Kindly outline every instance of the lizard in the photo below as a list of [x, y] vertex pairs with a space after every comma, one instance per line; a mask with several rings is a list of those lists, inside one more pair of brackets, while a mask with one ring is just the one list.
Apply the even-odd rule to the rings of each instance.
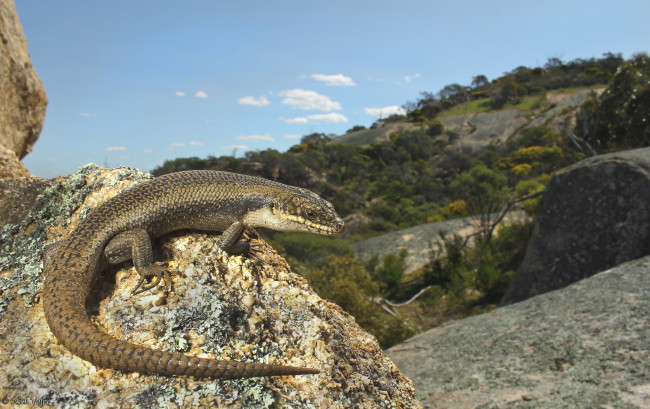
[[[46, 268], [42, 292], [43, 310], [50, 329], [61, 344], [72, 353], [97, 366], [128, 372], [174, 376], [186, 375], [198, 378], [240, 378], [320, 373], [318, 369], [202, 358], [154, 349], [122, 340], [101, 331], [88, 317], [85, 304], [94, 280], [102, 265], [119, 263], [131, 259], [139, 278], [134, 294], [152, 288], [170, 272], [159, 263], [154, 263], [151, 239], [182, 228], [222, 233], [218, 240], [218, 247], [232, 255], [255, 255], [256, 245], [240, 240], [246, 228], [264, 227], [280, 231], [310, 232], [325, 235], [338, 235], [345, 229], [344, 223], [331, 204], [310, 190], [283, 184], [262, 178], [221, 171], [192, 170], [167, 174], [136, 184], [92, 209], [52, 255]], [[141, 288], [145, 278], [152, 278], [152, 284]]]

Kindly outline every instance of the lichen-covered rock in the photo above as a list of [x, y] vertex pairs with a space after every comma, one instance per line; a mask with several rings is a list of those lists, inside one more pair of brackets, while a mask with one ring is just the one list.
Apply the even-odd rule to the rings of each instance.
[[0, 148], [4, 147], [14, 152], [18, 159], [22, 159], [26, 154], [30, 152], [39, 135], [43, 125], [47, 101], [44, 89], [32, 65], [27, 49], [27, 43], [12, 0], [0, 0], [0, 139]]
[[91, 208], [148, 175], [123, 168], [110, 170], [86, 166], [73, 175], [58, 179], [42, 189], [30, 210], [20, 221], [2, 226], [0, 254], [0, 359], [4, 370], [0, 372], [0, 399], [27, 399], [60, 407], [220, 407], [247, 408], [291, 407], [318, 408], [419, 408], [411, 383], [382, 352], [375, 339], [358, 327], [352, 318], [335, 305], [321, 299], [311, 290], [305, 279], [291, 272], [286, 262], [251, 230], [248, 238], [261, 241], [264, 263], [241, 256], [229, 256], [216, 246], [214, 235], [200, 232], [178, 232], [156, 241], [156, 259], [166, 261], [180, 273], [172, 277], [171, 289], [131, 296], [138, 276], [129, 263], [105, 273], [89, 300], [88, 311], [95, 322], [115, 336], [154, 348], [225, 359], [286, 364], [319, 368], [323, 372], [317, 375], [239, 380], [211, 380], [126, 373], [97, 367], [73, 355], [58, 343], [48, 328], [40, 303], [32, 307], [30, 295], [40, 288], [42, 280], [41, 256], [47, 241], [64, 237]]
[[650, 147], [589, 158], [555, 174], [548, 186], [526, 254], [502, 300], [501, 305], [517, 302], [551, 290], [560, 288], [614, 266], [650, 254]]
[[387, 353], [405, 374], [411, 378], [424, 408], [502, 408], [535, 409], [650, 408], [650, 257], [629, 262], [559, 290], [553, 291], [491, 312], [457, 321], [428, 331], [389, 349]]

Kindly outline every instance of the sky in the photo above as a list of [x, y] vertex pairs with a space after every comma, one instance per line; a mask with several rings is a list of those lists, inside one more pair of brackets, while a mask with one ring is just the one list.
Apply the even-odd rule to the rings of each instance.
[[634, 53], [650, 51], [650, 0], [528, 1], [472, 1], [468, 0], [418, 1], [202, 0], [75, 1], [16, 0], [16, 7], [23, 26], [33, 64], [44, 85], [49, 101], [43, 130], [32, 152], [23, 161], [32, 174], [48, 178], [70, 173], [88, 162], [111, 167], [123, 165], [147, 171], [177, 157], [235, 155], [270, 148], [283, 152], [300, 141], [300, 137], [314, 132], [339, 135], [356, 125], [369, 126], [378, 119], [397, 113], [407, 101], [416, 101], [422, 91], [436, 92], [449, 83], [470, 84], [475, 75], [484, 75], [491, 80], [519, 66], [543, 66], [549, 58], [572, 59], [599, 57], [608, 52], [621, 53], [627, 59]]

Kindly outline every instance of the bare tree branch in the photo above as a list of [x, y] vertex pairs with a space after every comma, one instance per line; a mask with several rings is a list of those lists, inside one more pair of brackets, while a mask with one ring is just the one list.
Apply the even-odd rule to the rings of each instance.
[[486, 243], [490, 240], [497, 225], [502, 221], [513, 206], [518, 203], [531, 199], [535, 198], [545, 193], [546, 189], [526, 195], [514, 199], [505, 204], [496, 220], [490, 225], [486, 237], [487, 238]]
[[595, 151], [592, 147], [587, 141], [582, 138], [577, 137], [576, 135], [572, 133], [569, 137], [576, 147], [581, 151], [586, 154], [590, 156], [595, 156], [597, 155]]
[[429, 285], [422, 289], [410, 299], [402, 303], [393, 303], [386, 299], [382, 297], [377, 297], [372, 300], [381, 307], [385, 311], [393, 316], [397, 316], [397, 315], [394, 309], [400, 307], [407, 305], [415, 300], [427, 290], [433, 286]]

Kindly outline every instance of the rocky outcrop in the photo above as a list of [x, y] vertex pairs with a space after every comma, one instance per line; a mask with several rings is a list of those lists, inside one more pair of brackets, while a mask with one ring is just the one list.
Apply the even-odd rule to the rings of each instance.
[[515, 109], [505, 109], [499, 111], [483, 113], [475, 113], [475, 112], [443, 118], [442, 120], [445, 130], [451, 131], [457, 135], [452, 142], [457, 146], [462, 146], [481, 147], [490, 144], [500, 144], [504, 142], [516, 132], [521, 127], [528, 123], [526, 112]]
[[13, 151], [18, 159], [22, 159], [26, 154], [30, 152], [39, 135], [43, 125], [47, 101], [44, 89], [31, 63], [23, 30], [18, 18], [14, 4], [11, 0], [0, 0], [0, 138], [0, 146]]
[[520, 409], [553, 408], [650, 408], [650, 326], [647, 319], [650, 314], [650, 256], [618, 266], [565, 288], [480, 315], [461, 320], [430, 330], [388, 350], [387, 353], [403, 372], [412, 379], [418, 397], [425, 408], [516, 408]]
[[[0, 228], [0, 363], [0, 402], [25, 402], [35, 406], [52, 405], [58, 407], [205, 407], [261, 408], [278, 407], [349, 408], [419, 408], [411, 383], [384, 354], [374, 338], [359, 327], [352, 318], [335, 305], [319, 298], [301, 276], [292, 273], [286, 261], [260, 239], [263, 262], [239, 256], [230, 256], [216, 247], [214, 235], [198, 232], [180, 232], [156, 241], [157, 259], [166, 261], [181, 274], [173, 276], [171, 290], [130, 295], [138, 277], [129, 263], [105, 273], [88, 303], [88, 311], [94, 321], [119, 338], [161, 349], [233, 360], [279, 363], [320, 368], [322, 373], [317, 375], [239, 380], [201, 380], [185, 377], [170, 377], [132, 374], [96, 367], [70, 353], [57, 342], [46, 324], [41, 304], [31, 305], [31, 295], [41, 287], [43, 266], [40, 258], [47, 243], [62, 238], [96, 205], [149, 175], [129, 169], [102, 169], [90, 164], [72, 175], [42, 184], [18, 184], [34, 204], [17, 208], [15, 198], [7, 206], [0, 197], [0, 209], [16, 209], [19, 215]], [[259, 239], [252, 229], [248, 238]]]
[[[524, 128], [544, 125], [555, 131], [563, 132], [574, 127], [575, 109], [583, 103], [589, 94], [593, 92], [598, 96], [605, 88], [594, 88], [568, 92], [552, 92], [539, 96], [538, 104], [526, 109], [514, 108], [509, 108], [486, 112], [471, 112], [448, 116], [444, 112], [441, 119], [451, 143], [450, 147], [460, 149], [485, 147], [490, 144], [499, 144], [506, 141]], [[372, 128], [348, 133], [337, 137], [330, 142], [334, 144], [345, 144], [359, 147], [381, 142], [388, 141], [393, 133], [427, 128], [410, 122], [388, 122]]]
[[525, 257], [501, 302], [504, 306], [551, 290], [560, 288], [626, 261], [631, 260], [650, 254], [650, 147], [589, 158], [555, 174], [548, 186]]
[[[402, 249], [407, 249], [404, 271], [409, 273], [421, 268], [431, 261], [431, 252], [432, 248], [437, 250], [437, 244], [440, 240], [440, 233], [449, 237], [456, 234], [465, 238], [479, 231], [481, 227], [478, 219], [474, 217], [468, 217], [439, 222], [423, 224], [363, 240], [352, 244], [356, 257], [363, 261], [368, 261], [376, 254], [380, 256], [380, 262], [386, 254], [399, 254]], [[508, 222], [522, 223], [529, 218], [521, 211], [512, 211], [503, 219]]]
[[570, 93], [561, 93], [551, 92], [540, 98], [539, 102], [541, 106], [527, 111], [513, 108], [481, 113], [472, 112], [448, 117], [442, 119], [445, 129], [457, 135], [453, 142], [453, 146], [477, 148], [486, 146], [490, 144], [502, 144], [522, 129], [544, 125], [555, 131], [572, 128], [575, 115], [573, 110], [584, 101], [591, 92], [598, 94], [602, 92], [603, 88], [597, 88], [593, 90], [582, 90]]

